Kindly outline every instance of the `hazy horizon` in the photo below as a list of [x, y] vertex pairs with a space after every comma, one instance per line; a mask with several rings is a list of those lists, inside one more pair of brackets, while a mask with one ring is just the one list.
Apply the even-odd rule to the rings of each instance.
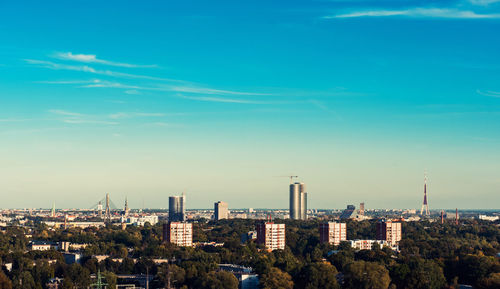
[[3, 36], [0, 45], [0, 179], [1, 207], [34, 208], [51, 206], [89, 208], [108, 193], [119, 207], [127, 196], [131, 207], [168, 207], [168, 196], [187, 192], [187, 208], [210, 208], [218, 199], [229, 203], [229, 208], [250, 207], [288, 208], [288, 178], [275, 176], [296, 175], [307, 185], [309, 208], [340, 208], [365, 201], [367, 208], [420, 208], [423, 200], [424, 172], [427, 172], [429, 208], [497, 209], [500, 202], [500, 48], [500, 1], [387, 2], [367, 1], [280, 1], [224, 2], [219, 5], [197, 1], [145, 2], [115, 1], [0, 3], [0, 30]]

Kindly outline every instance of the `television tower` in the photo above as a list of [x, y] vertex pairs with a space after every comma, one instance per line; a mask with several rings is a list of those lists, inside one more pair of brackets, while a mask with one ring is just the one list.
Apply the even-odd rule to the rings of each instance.
[[424, 198], [423, 203], [421, 209], [420, 215], [430, 216], [428, 205], [427, 196], [427, 189], [426, 191], [427, 185], [427, 177], [425, 173], [424, 178]]

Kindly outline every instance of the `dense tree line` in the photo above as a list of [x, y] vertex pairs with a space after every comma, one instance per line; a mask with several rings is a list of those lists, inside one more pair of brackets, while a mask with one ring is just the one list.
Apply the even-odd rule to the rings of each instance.
[[[182, 248], [162, 242], [162, 225], [138, 227], [131, 226], [122, 231], [117, 225], [100, 228], [53, 230], [43, 225], [35, 225], [31, 231], [20, 227], [7, 227], [0, 236], [0, 258], [2, 264], [13, 263], [10, 271], [4, 267], [0, 272], [0, 288], [44, 288], [49, 279], [56, 277], [64, 278], [63, 288], [86, 288], [94, 281], [89, 277], [100, 270], [110, 285], [118, 283], [116, 274], [149, 274], [154, 277], [149, 288], [163, 288], [168, 284], [177, 288], [238, 288], [238, 282], [233, 274], [218, 270], [217, 264], [228, 263], [252, 267], [259, 276], [261, 288], [392, 288], [456, 288], [458, 284], [470, 284], [481, 289], [500, 288], [500, 263], [497, 254], [500, 250], [500, 230], [497, 224], [472, 220], [463, 222], [459, 225], [430, 222], [403, 222], [403, 239], [400, 244], [400, 253], [376, 246], [371, 250], [354, 251], [346, 242], [336, 247], [319, 242], [318, 220], [300, 221], [286, 220], [286, 249], [269, 252], [253, 241], [241, 244], [241, 235], [255, 228], [256, 221], [235, 219], [216, 222], [200, 220], [194, 223], [194, 242], [212, 241], [225, 243], [223, 247]], [[66, 265], [62, 253], [55, 251], [27, 251], [29, 232], [35, 240], [62, 241], [88, 245], [83, 251], [81, 264]], [[373, 239], [375, 235], [375, 221], [347, 221], [348, 239]], [[110, 255], [108, 259], [98, 263], [95, 255]], [[170, 259], [169, 263], [155, 264], [152, 259]]]

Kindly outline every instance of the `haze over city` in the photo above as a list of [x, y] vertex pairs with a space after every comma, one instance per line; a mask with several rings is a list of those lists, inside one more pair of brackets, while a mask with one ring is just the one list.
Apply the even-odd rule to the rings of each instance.
[[153, 5], [134, 1], [30, 2], [0, 4], [0, 190], [3, 208], [59, 207], [90, 208], [108, 192], [118, 205], [127, 197], [131, 207], [167, 208], [169, 196], [186, 192], [188, 208], [210, 208], [216, 200], [225, 200], [231, 208], [288, 208], [288, 178], [279, 176], [295, 175], [308, 186], [308, 208], [342, 208], [365, 201], [367, 208], [421, 208], [425, 170], [428, 175], [429, 208], [469, 208], [498, 209], [500, 198], [500, 53], [500, 4], [495, 1], [444, 1], [425, 5], [418, 1], [353, 1], [278, 1], [226, 2], [217, 6], [201, 1], [163, 2]]

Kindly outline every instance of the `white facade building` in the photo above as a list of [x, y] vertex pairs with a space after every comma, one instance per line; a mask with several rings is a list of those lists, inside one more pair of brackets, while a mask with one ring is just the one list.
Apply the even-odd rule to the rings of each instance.
[[324, 223], [320, 224], [319, 230], [320, 232], [320, 242], [323, 243], [327, 243], [335, 245], [339, 245], [341, 241], [345, 241], [347, 240], [346, 235], [346, 223], [327, 222], [329, 223]]
[[264, 244], [267, 250], [271, 251], [279, 249], [280, 250], [284, 250], [285, 246], [285, 224], [276, 224], [272, 222], [267, 222], [263, 223], [257, 224], [257, 242], [260, 244]]
[[179, 222], [171, 222], [164, 225], [164, 240], [168, 242], [172, 243], [178, 246], [190, 247], [193, 246], [192, 237], [193, 232], [191, 223]]

